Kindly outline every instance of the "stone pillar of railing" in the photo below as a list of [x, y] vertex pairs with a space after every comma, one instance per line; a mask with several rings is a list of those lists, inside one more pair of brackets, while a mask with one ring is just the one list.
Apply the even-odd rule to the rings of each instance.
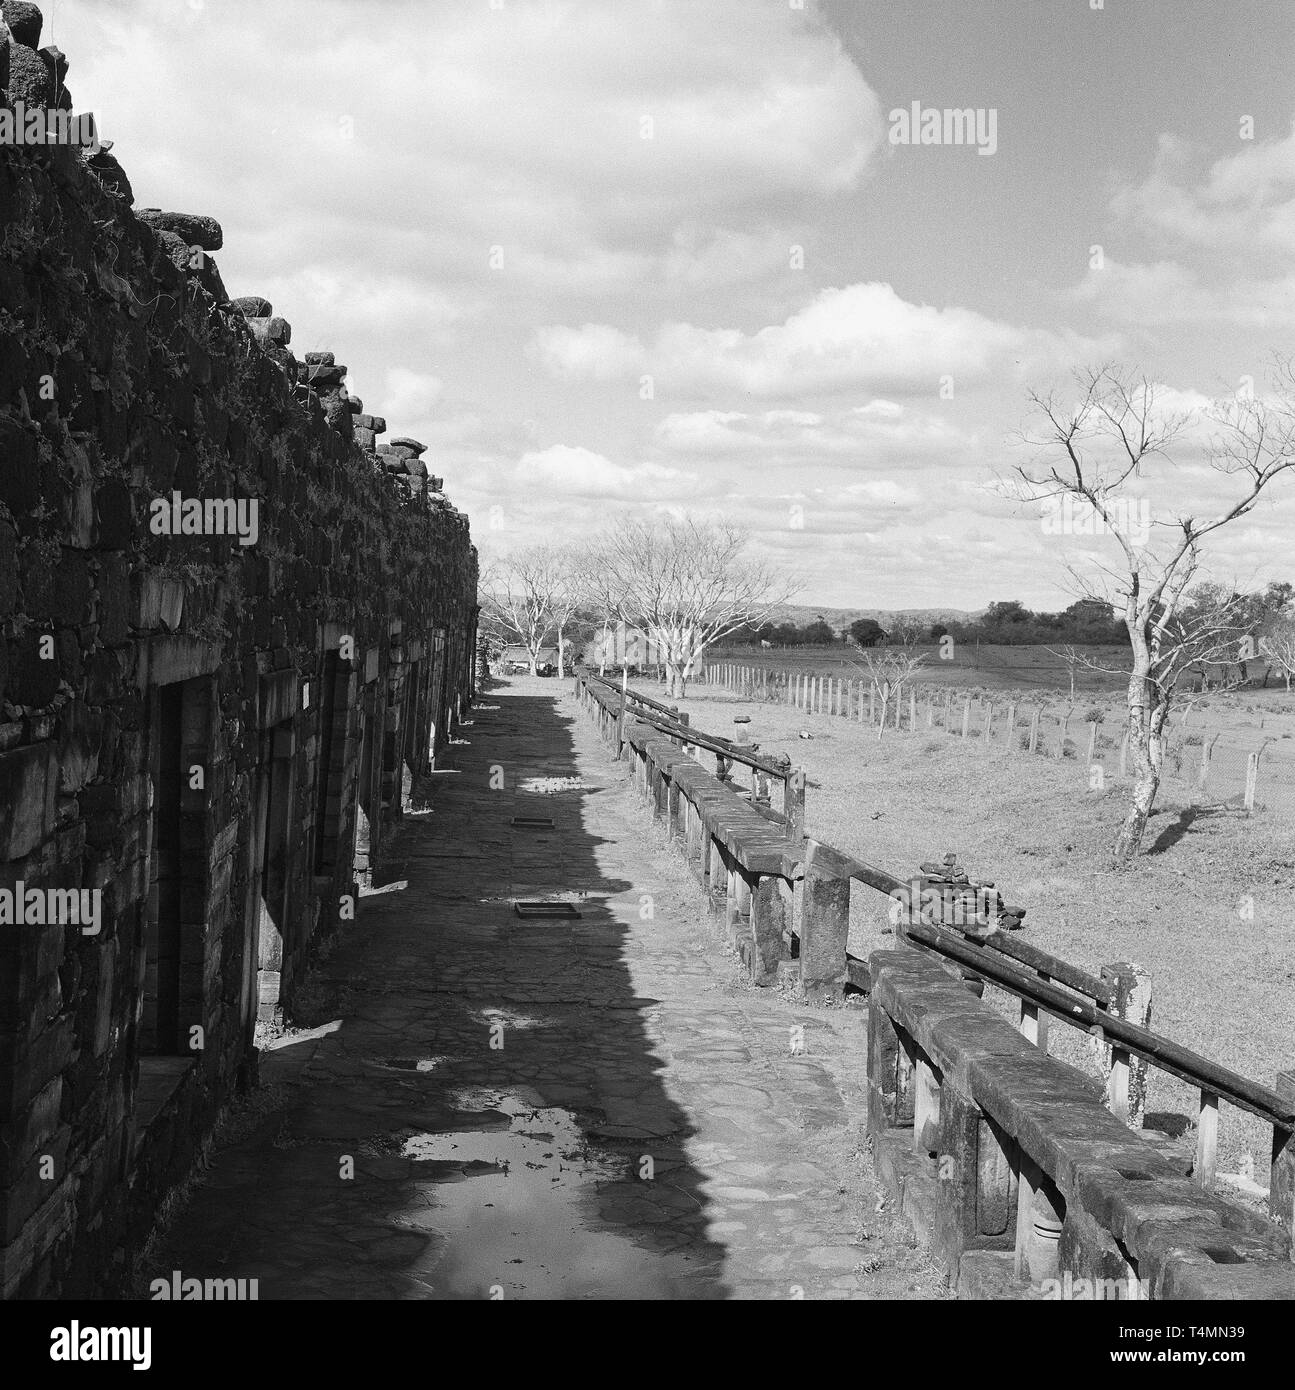
[[888, 1129], [903, 1127], [912, 1120], [911, 1067], [905, 1065], [904, 1048], [898, 1030], [886, 1010], [872, 997], [868, 1005], [867, 1074], [868, 1078], [867, 1127], [869, 1135], [875, 1140], [885, 1135]]
[[1019, 1162], [1016, 1201], [1016, 1222], [1014, 1272], [1016, 1276], [1037, 1286], [1045, 1279], [1056, 1278], [1060, 1266], [1060, 1240], [1063, 1224], [1060, 1212], [1063, 1203], [1052, 1182], [1024, 1152], [1019, 1152]]
[[766, 874], [758, 879], [750, 899], [751, 978], [756, 985], [766, 985], [776, 982], [780, 962], [784, 954], [784, 934], [787, 914], [781, 878]]
[[783, 813], [788, 829], [788, 837], [796, 841], [804, 840], [805, 834], [805, 807], [806, 775], [803, 769], [794, 769], [785, 777], [783, 785]]
[[793, 893], [793, 922], [799, 945], [800, 974], [798, 992], [806, 998], [838, 998], [848, 975], [847, 958], [850, 912], [851, 881], [846, 861], [829, 847], [809, 839], [805, 844], [802, 876], [795, 881]]
[[[1292, 1238], [1291, 1258], [1295, 1261], [1295, 1127], [1274, 1126], [1269, 1197], [1269, 1211], [1273, 1219], [1281, 1225]], [[1286, 1099], [1295, 1102], [1295, 1070], [1277, 1073], [1275, 1088]]]
[[[1094, 1041], [1106, 1080], [1107, 1107], [1133, 1129], [1142, 1129], [1146, 1109], [1148, 1065], [1144, 1059], [1134, 1057], [1125, 1049], [1104, 1039]], [[1119, 962], [1101, 966], [1101, 979], [1113, 989], [1107, 1013], [1146, 1028], [1150, 1027], [1152, 1011], [1152, 978], [1141, 965], [1130, 962]]]

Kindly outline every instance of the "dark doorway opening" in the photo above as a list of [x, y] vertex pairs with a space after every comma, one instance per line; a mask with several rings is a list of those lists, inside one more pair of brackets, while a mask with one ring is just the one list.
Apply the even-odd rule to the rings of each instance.
[[190, 1030], [203, 1022], [203, 976], [207, 885], [209, 866], [205, 830], [205, 785], [209, 752], [207, 681], [202, 678], [158, 686], [153, 693], [150, 763], [153, 796], [144, 996], [140, 1029], [141, 1052], [159, 1055], [186, 1055], [202, 1047], [190, 1038]]
[[291, 721], [285, 721], [262, 734], [261, 756], [258, 768], [255, 807], [255, 834], [252, 847], [254, 946], [256, 973], [256, 1016], [259, 1023], [274, 1022], [280, 1015], [282, 976], [289, 907], [289, 823], [293, 789], [293, 735]]

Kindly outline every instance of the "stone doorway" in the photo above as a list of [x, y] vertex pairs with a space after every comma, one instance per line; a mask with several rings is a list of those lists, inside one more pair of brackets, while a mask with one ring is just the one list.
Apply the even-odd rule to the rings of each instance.
[[252, 908], [256, 1014], [257, 1023], [272, 1024], [281, 1021], [281, 985], [289, 903], [289, 824], [294, 788], [294, 740], [291, 721], [285, 721], [262, 734], [254, 804], [254, 833], [252, 841]]
[[150, 778], [153, 787], [144, 991], [140, 1023], [140, 1053], [164, 1056], [188, 1055], [192, 1051], [190, 1031], [203, 1022], [203, 976], [208, 865], [205, 825], [205, 784], [209, 759], [209, 681], [200, 678], [157, 686], [153, 692], [150, 726]]

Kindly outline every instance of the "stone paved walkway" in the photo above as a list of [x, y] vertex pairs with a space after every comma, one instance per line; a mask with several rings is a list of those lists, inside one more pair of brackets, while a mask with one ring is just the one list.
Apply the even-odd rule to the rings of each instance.
[[[701, 896], [575, 705], [565, 681], [520, 680], [485, 696], [435, 783], [429, 810], [407, 817], [374, 892], [319, 973], [324, 1026], [287, 1036], [263, 1059], [264, 1094], [224, 1132], [209, 1174], [150, 1254], [142, 1277], [258, 1278], [260, 1298], [844, 1298], [941, 1296], [939, 1276], [899, 1222], [885, 1213], [861, 1145], [866, 1013], [857, 1007], [812, 1010], [741, 981], [716, 929], [701, 917]], [[511, 910], [514, 897], [576, 901], [579, 919], [520, 919]], [[514, 816], [551, 817], [552, 831], [512, 827]]]

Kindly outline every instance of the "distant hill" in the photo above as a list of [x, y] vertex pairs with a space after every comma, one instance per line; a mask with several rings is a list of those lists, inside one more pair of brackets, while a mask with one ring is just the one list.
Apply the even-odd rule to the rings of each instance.
[[895, 610], [844, 608], [795, 604], [786, 604], [776, 609], [773, 618], [774, 623], [785, 620], [803, 626], [820, 616], [839, 633], [859, 618], [872, 618], [885, 628], [888, 620], [893, 620], [897, 617], [913, 620], [926, 625], [940, 621], [969, 621], [981, 617], [985, 610], [963, 610], [955, 608], [919, 608]]

